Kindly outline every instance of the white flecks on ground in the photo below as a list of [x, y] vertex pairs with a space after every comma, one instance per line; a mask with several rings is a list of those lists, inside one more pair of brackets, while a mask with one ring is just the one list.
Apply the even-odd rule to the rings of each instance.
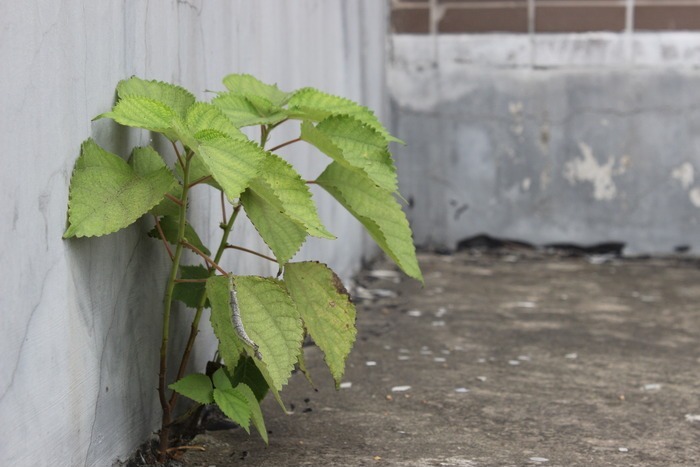
[[408, 385], [405, 385], [401, 386], [396, 386], [392, 387], [391, 391], [394, 392], [405, 392], [410, 390], [411, 388], [412, 387]]
[[411, 357], [406, 355], [399, 355], [398, 358], [399, 361], [406, 361], [411, 359]]
[[657, 391], [661, 389], [662, 385], [657, 383], [652, 383], [650, 384], [645, 384], [642, 388], [642, 390], [647, 391]]
[[516, 366], [520, 365], [521, 362], [518, 360], [510, 360], [509, 359], [508, 364], [512, 366]]
[[526, 178], [521, 181], [521, 187], [523, 191], [528, 191], [531, 185], [531, 180], [530, 178]]
[[578, 358], [578, 354], [574, 352], [575, 353], [569, 353], [565, 355], [565, 358], [568, 359], [576, 359]]
[[432, 355], [433, 352], [429, 349], [427, 347], [423, 347], [420, 351], [420, 354], [423, 355]]
[[389, 278], [391, 279], [396, 278], [400, 278], [400, 274], [396, 271], [390, 270], [374, 270], [369, 273], [370, 276], [376, 278], [382, 279]]
[[639, 297], [640, 301], [647, 303], [651, 303], [656, 302], [660, 300], [660, 297], [652, 295], [640, 295]]
[[385, 345], [382, 347], [386, 350], [390, 350], [393, 348], [389, 345]]
[[549, 459], [542, 457], [532, 457], [528, 459], [533, 462], [540, 463], [548, 462], [549, 460]]
[[469, 391], [470, 390], [464, 387], [460, 387], [453, 390], [457, 393], [468, 393]]
[[370, 293], [376, 297], [383, 298], [392, 298], [397, 297], [397, 293], [395, 291], [388, 289], [372, 289], [371, 288]]
[[477, 359], [477, 362], [482, 364], [485, 363], [486, 363], [486, 359], [484, 358], [481, 358]]
[[521, 355], [517, 357], [518, 360], [525, 361], [531, 361], [531, 357], [527, 355]]
[[446, 349], [441, 350], [441, 352], [443, 355], [450, 355], [451, 353], [451, 351]]
[[413, 309], [415, 310], [409, 310], [407, 313], [408, 316], [414, 317], [418, 317], [422, 316], [422, 311]]
[[352, 295], [356, 298], [370, 300], [374, 299], [374, 297], [372, 293], [367, 289], [361, 286], [358, 286], [354, 288]]
[[477, 376], [476, 379], [482, 382], [486, 382], [487, 381], [487, 377], [485, 376]]
[[432, 326], [438, 327], [442, 327], [446, 325], [446, 322], [443, 320], [435, 320], [437, 321], [432, 321]]
[[442, 363], [446, 362], [446, 358], [442, 357], [434, 357], [433, 361], [437, 363]]
[[596, 265], [600, 265], [612, 262], [617, 259], [615, 254], [600, 254], [598, 255], [590, 255], [587, 259], [590, 264]]
[[619, 447], [618, 450], [620, 452], [628, 452], [629, 450], [628, 448], [624, 447]]
[[514, 263], [518, 262], [520, 258], [516, 255], [507, 255], [502, 258], [502, 260], [505, 262], [510, 263]]
[[435, 315], [437, 318], [441, 318], [447, 314], [447, 309], [444, 307], [440, 307], [435, 314]]
[[511, 306], [505, 306], [508, 308], [525, 308], [529, 309], [537, 307], [535, 303], [530, 301], [519, 301], [521, 302], [516, 302], [512, 304], [509, 305]]
[[685, 416], [685, 420], [689, 422], [700, 422], [700, 415], [696, 414], [686, 414]]
[[352, 387], [352, 382], [342, 382], [339, 387], [342, 389], [348, 389]]
[[397, 351], [399, 351], [399, 353], [410, 353], [410, 350], [409, 350], [405, 348], [401, 348]]
[[370, 367], [378, 365], [377, 364], [377, 362], [375, 361], [366, 361], [365, 365]]

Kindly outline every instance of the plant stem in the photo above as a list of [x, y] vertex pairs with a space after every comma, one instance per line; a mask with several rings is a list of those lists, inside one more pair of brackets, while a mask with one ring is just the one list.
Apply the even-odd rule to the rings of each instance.
[[278, 261], [274, 258], [255, 251], [247, 248], [235, 245], [227, 245], [226, 248], [233, 249], [249, 253], [265, 259], [272, 262], [277, 263]]
[[288, 145], [301, 141], [301, 138], [298, 138], [291, 140], [269, 149], [269, 152], [274, 152], [274, 151], [282, 148]]
[[155, 223], [158, 232], [162, 240], [168, 254], [172, 262], [174, 260], [174, 256], [169, 244], [168, 243], [166, 239], [160, 223], [159, 217], [154, 215]]
[[202, 257], [205, 261], [224, 275], [228, 275], [228, 273], [218, 265], [218, 263], [204, 253], [198, 248], [185, 240], [181, 240], [181, 244], [188, 248], [198, 255]]
[[159, 450], [158, 457], [160, 462], [165, 461], [169, 442], [169, 428], [171, 420], [171, 406], [168, 402], [166, 396], [167, 356], [170, 317], [172, 305], [173, 292], [183, 250], [183, 241], [185, 234], [190, 161], [186, 159], [183, 170], [183, 187], [180, 206], [177, 242], [169, 278], [166, 288], [164, 299], [164, 307], [162, 337], [160, 352], [159, 384], [158, 388], [159, 398], [163, 412], [161, 429], [159, 437]]
[[169, 199], [179, 206], [182, 207], [183, 204], [181, 200], [174, 196], [169, 193], [167, 193], [166, 192], [165, 197]]
[[[206, 292], [203, 292], [200, 298], [192, 324], [189, 337], [181, 360], [176, 379], [177, 380], [181, 379], [184, 375], [191, 352], [198, 332], [200, 319], [207, 299]], [[228, 222], [224, 225], [224, 229], [221, 241], [214, 258], [214, 262], [219, 262], [226, 248], [229, 235], [232, 229], [233, 225], [240, 210], [240, 204], [234, 210]], [[170, 401], [170, 406], [174, 406], [178, 396], [178, 392], [173, 392]]]
[[212, 176], [210, 175], [206, 175], [190, 183], [189, 188], [191, 188], [212, 178]]
[[184, 162], [179, 151], [175, 142], [171, 142], [171, 143], [173, 147], [179, 163], [182, 169], [184, 170], [185, 166]]

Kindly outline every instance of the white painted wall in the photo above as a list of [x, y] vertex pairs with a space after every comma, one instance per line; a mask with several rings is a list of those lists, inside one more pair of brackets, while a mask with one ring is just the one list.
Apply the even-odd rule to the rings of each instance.
[[[109, 149], [125, 156], [133, 145], [147, 143], [148, 135], [104, 121], [91, 123], [90, 119], [112, 107], [116, 82], [132, 75], [180, 83], [205, 99], [204, 89], [222, 89], [220, 79], [230, 72], [248, 72], [288, 90], [309, 85], [362, 101], [384, 115], [383, 63], [385, 20], [385, 3], [374, 0], [267, 0], [184, 0], [66, 1], [0, 2], [0, 99], [3, 168], [0, 172], [0, 225], [2, 277], [0, 328], [0, 466], [104, 466], [124, 458], [158, 426], [157, 373], [162, 295], [168, 260], [158, 244], [143, 235], [150, 226], [144, 221], [122, 232], [98, 239], [62, 240], [70, 175], [82, 141], [90, 136]], [[319, 194], [321, 217], [339, 238], [338, 242], [310, 242], [302, 253], [330, 262], [346, 278], [359, 267], [362, 254], [371, 250], [357, 223]], [[219, 232], [202, 232], [207, 224], [215, 226], [219, 215], [218, 200], [199, 195], [193, 204], [204, 212], [194, 221], [206, 238]], [[310, 176], [319, 172], [326, 161], [300, 146], [283, 151]], [[233, 254], [224, 264], [238, 272], [263, 273], [271, 270], [255, 258]], [[179, 355], [191, 312], [183, 310], [175, 312], [173, 347]], [[195, 357], [198, 366], [212, 356], [214, 345], [209, 332], [202, 333]], [[250, 227], [235, 227], [236, 242], [262, 249]], [[284, 137], [293, 136], [298, 129], [289, 127]]]

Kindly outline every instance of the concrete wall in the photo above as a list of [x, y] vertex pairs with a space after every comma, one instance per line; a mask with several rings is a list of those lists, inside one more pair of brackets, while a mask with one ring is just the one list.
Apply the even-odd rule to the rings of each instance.
[[[289, 90], [309, 84], [362, 101], [384, 115], [383, 61], [384, 57], [385, 5], [374, 0], [234, 1], [229, 0], [70, 2], [38, 1], [0, 4], [0, 61], [3, 68], [0, 93], [3, 163], [0, 178], [2, 293], [0, 300], [0, 355], [0, 465], [103, 466], [124, 458], [158, 426], [157, 375], [162, 296], [168, 261], [159, 244], [143, 236], [149, 227], [148, 220], [104, 238], [63, 241], [69, 178], [82, 141], [90, 135], [107, 148], [126, 156], [133, 145], [147, 143], [150, 135], [103, 121], [91, 123], [91, 118], [112, 107], [116, 82], [132, 75], [181, 83], [204, 99], [204, 89], [223, 89], [219, 79], [230, 72], [249, 72]], [[322, 219], [339, 238], [338, 242], [311, 242], [303, 251], [330, 263], [346, 278], [359, 267], [362, 256], [370, 247], [358, 224], [318, 194]], [[216, 225], [219, 214], [218, 198], [209, 199], [202, 189], [192, 203], [203, 212], [193, 221], [204, 237], [219, 238], [215, 226], [208, 232], [204, 225]], [[319, 173], [326, 160], [299, 145], [283, 152], [309, 176]], [[271, 267], [254, 257], [233, 253], [224, 265], [238, 272], [267, 273]], [[174, 312], [174, 354], [180, 354], [191, 311]], [[214, 343], [206, 324], [194, 360], [198, 368], [213, 355]], [[238, 243], [262, 249], [249, 226], [242, 222], [233, 232]], [[290, 126], [278, 140], [294, 135], [299, 130]]]
[[699, 251], [700, 181], [696, 181], [700, 158], [700, 33], [650, 33], [620, 34], [592, 33], [536, 35], [398, 35], [392, 36], [388, 80], [394, 111], [394, 128], [409, 144], [396, 152], [403, 196], [413, 201], [409, 213], [419, 245], [454, 248], [460, 240], [481, 233], [542, 244], [558, 242], [589, 244], [612, 241], [626, 242], [626, 253], [666, 253], [683, 244]]

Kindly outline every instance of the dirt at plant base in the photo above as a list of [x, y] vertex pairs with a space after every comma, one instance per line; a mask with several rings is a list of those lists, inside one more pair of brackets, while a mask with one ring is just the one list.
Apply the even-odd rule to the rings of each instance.
[[419, 258], [426, 280], [425, 287], [395, 273], [389, 262], [381, 262], [359, 277], [357, 294], [371, 298], [358, 300], [358, 342], [348, 361], [344, 387], [336, 392], [317, 348], [306, 348], [307, 362], [319, 392], [313, 390], [301, 374], [295, 374], [282, 396], [294, 413], [286, 416], [271, 397], [263, 403], [271, 445], [238, 429], [207, 433], [194, 440], [207, 448], [207, 452], [189, 452], [181, 461], [191, 466], [601, 466], [700, 466], [700, 262], [677, 259], [623, 260], [604, 258], [567, 258], [526, 251], [509, 251], [496, 254], [465, 252], [449, 256], [421, 254]]

